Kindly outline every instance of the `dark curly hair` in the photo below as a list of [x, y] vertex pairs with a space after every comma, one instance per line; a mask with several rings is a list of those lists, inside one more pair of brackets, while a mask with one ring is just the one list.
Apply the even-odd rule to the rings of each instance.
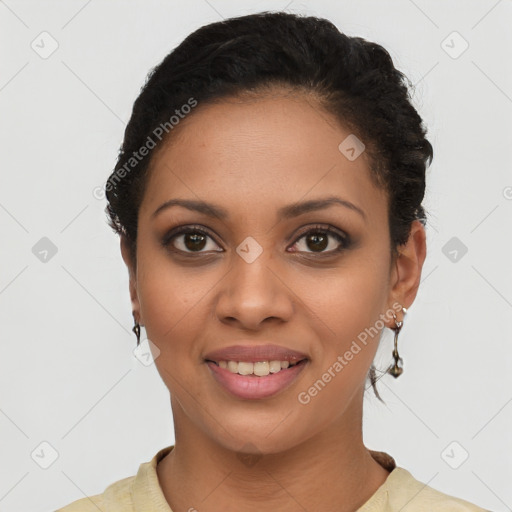
[[[404, 74], [396, 69], [389, 54], [382, 46], [359, 37], [351, 37], [342, 33], [329, 21], [321, 18], [280, 12], [262, 12], [229, 19], [204, 26], [192, 33], [157, 66], [151, 70], [134, 105], [114, 170], [106, 183], [107, 213], [110, 227], [118, 234], [126, 237], [135, 266], [138, 213], [145, 190], [151, 158], [173, 133], [173, 127], [197, 104], [201, 105], [244, 94], [263, 94], [276, 87], [313, 95], [320, 107], [337, 118], [339, 122], [364, 142], [371, 164], [371, 176], [375, 183], [387, 192], [390, 245], [393, 257], [398, 254], [398, 247], [408, 240], [412, 222], [417, 219], [426, 226], [426, 215], [422, 203], [425, 191], [425, 172], [433, 157], [433, 150], [420, 117], [411, 102], [411, 84]], [[382, 401], [376, 389], [375, 367], [372, 363], [369, 375], [376, 396]]]

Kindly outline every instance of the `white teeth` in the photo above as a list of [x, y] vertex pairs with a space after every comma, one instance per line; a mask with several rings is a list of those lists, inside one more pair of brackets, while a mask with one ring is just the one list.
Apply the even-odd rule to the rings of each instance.
[[253, 373], [253, 369], [254, 365], [252, 362], [239, 362], [238, 365], [238, 373], [241, 375], [249, 375]]
[[241, 361], [240, 362], [234, 361], [218, 361], [217, 363], [219, 367], [224, 368], [233, 373], [237, 373], [241, 375], [246, 375], [267, 376], [278, 372], [291, 366], [293, 366], [298, 363], [296, 362], [291, 363], [288, 361], [271, 360], [273, 361], [268, 361], [254, 362], [256, 363]]
[[280, 371], [281, 369], [281, 362], [276, 360], [272, 361], [270, 361], [269, 366], [269, 372], [272, 373], [276, 373]]
[[253, 367], [253, 373], [258, 376], [265, 376], [269, 375], [270, 371], [269, 370], [270, 363], [267, 361], [263, 361], [265, 362], [258, 362], [254, 363]]

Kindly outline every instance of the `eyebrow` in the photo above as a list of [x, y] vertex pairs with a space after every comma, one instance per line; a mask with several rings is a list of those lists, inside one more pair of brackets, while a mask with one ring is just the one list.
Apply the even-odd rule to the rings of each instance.
[[[347, 200], [334, 196], [331, 196], [323, 198], [315, 199], [289, 205], [282, 207], [278, 210], [278, 217], [288, 219], [313, 211], [324, 209], [334, 205], [339, 205], [358, 213], [366, 222], [367, 218], [365, 212], [359, 207]], [[188, 199], [172, 199], [159, 206], [151, 216], [153, 218], [164, 210], [174, 206], [179, 206], [222, 220], [228, 219], [229, 215], [228, 211], [219, 205], [204, 201]]]

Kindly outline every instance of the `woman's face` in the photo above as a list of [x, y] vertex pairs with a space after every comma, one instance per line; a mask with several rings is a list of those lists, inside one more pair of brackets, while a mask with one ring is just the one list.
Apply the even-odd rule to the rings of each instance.
[[[248, 101], [231, 99], [215, 105], [199, 105], [189, 117], [181, 121], [171, 141], [153, 156], [150, 177], [139, 213], [136, 272], [131, 272], [132, 302], [149, 339], [158, 349], [155, 365], [170, 391], [176, 428], [199, 431], [227, 449], [238, 450], [245, 445], [255, 446], [260, 453], [273, 453], [289, 449], [324, 431], [358, 424], [368, 369], [375, 355], [382, 325], [393, 326], [392, 312], [402, 319], [398, 304], [408, 307], [414, 297], [415, 289], [406, 296], [395, 265], [391, 262], [386, 193], [374, 186], [370, 178], [367, 155], [354, 145], [350, 132], [341, 128], [333, 118], [305, 98], [280, 95]], [[276, 363], [256, 365], [267, 376], [237, 375], [205, 359], [232, 359], [246, 363], [238, 367], [242, 373], [250, 367], [246, 362], [290, 359], [290, 354], [256, 351], [269, 344], [300, 353], [301, 365], [276, 372]], [[212, 352], [236, 345], [247, 351], [212, 357]], [[159, 209], [166, 202], [177, 199], [190, 202], [190, 209], [180, 204]], [[169, 238], [170, 231], [185, 226], [190, 232]], [[408, 273], [409, 289], [420, 276]], [[224, 213], [217, 216], [211, 214], [214, 208]], [[123, 256], [130, 266], [125, 246]]]

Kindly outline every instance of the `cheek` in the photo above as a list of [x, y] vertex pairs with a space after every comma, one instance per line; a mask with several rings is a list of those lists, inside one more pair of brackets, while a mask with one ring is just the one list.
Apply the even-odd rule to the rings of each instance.
[[[198, 290], [208, 289], [197, 285], [169, 264], [160, 264], [157, 257], [144, 269], [139, 284], [139, 299], [147, 337], [158, 349], [152, 349], [155, 365], [163, 381], [171, 393], [186, 402], [188, 391], [196, 384], [193, 377], [200, 360], [200, 349], [194, 341], [200, 337], [205, 322], [197, 317], [201, 304]], [[194, 395], [198, 394], [200, 389], [195, 388]]]
[[141, 313], [148, 336], [161, 350], [165, 350], [172, 340], [176, 338], [176, 333], [182, 326], [187, 324], [186, 320], [187, 316], [197, 299], [194, 285], [187, 280], [183, 273], [179, 272], [162, 250], [153, 247], [142, 236], [139, 244], [137, 284]]
[[321, 410], [329, 410], [329, 404], [340, 404], [337, 413], [342, 414], [344, 404], [349, 403], [354, 392], [364, 385], [368, 370], [375, 356], [383, 326], [380, 316], [385, 310], [387, 294], [387, 275], [386, 262], [376, 262], [361, 253], [358, 258], [342, 269], [338, 269], [330, 278], [325, 280], [322, 292], [310, 298], [310, 304], [316, 304], [315, 310], [320, 320], [314, 328], [317, 332], [322, 329], [316, 352], [318, 361], [312, 368], [315, 378], [302, 384], [305, 400], [310, 399]]
[[385, 265], [367, 258], [358, 257], [344, 266], [320, 278], [316, 287], [312, 287], [310, 282], [304, 282], [302, 286], [308, 291], [305, 301], [340, 343], [347, 342], [348, 338], [357, 337], [358, 333], [371, 325], [373, 325], [383, 311], [388, 292], [388, 278]]
[[137, 285], [142, 317], [146, 325], [146, 330], [150, 329], [156, 341], [165, 342], [165, 333], [172, 334], [173, 328], [182, 319], [186, 320], [187, 316], [198, 302], [202, 291], [206, 288], [198, 285], [198, 277], [193, 271], [184, 269], [173, 263], [169, 255], [145, 231], [141, 230], [140, 234], [137, 259], [138, 263]]
[[314, 349], [317, 357], [312, 362], [311, 373], [302, 381], [297, 399], [302, 414], [314, 417], [311, 421], [320, 429], [332, 421], [333, 416], [340, 417], [352, 401], [355, 393], [362, 392], [365, 386], [367, 373], [377, 351], [382, 325], [377, 323], [386, 297], [386, 275], [383, 271], [383, 266], [369, 267], [366, 261], [359, 266], [350, 266], [350, 271], [339, 271], [325, 282], [321, 293], [310, 295], [308, 300], [314, 311], [315, 324], [313, 328], [318, 336], [319, 343]]
[[167, 367], [173, 366], [179, 360], [181, 365], [195, 364], [195, 359], [199, 361], [201, 346], [193, 341], [204, 337], [204, 330], [211, 315], [210, 294], [215, 292], [215, 285], [219, 280], [218, 273], [213, 268], [181, 267], [174, 263], [166, 252], [141, 240], [138, 264], [138, 293], [141, 311], [147, 336], [159, 349], [162, 357], [159, 362]]

